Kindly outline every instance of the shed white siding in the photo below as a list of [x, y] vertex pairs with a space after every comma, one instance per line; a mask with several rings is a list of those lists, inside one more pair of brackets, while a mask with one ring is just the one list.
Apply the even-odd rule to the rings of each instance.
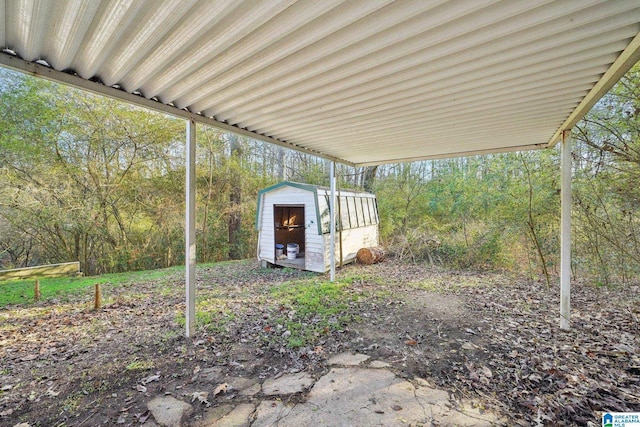
[[[308, 191], [293, 187], [286, 186], [266, 193], [261, 199], [259, 233], [260, 231], [258, 253], [258, 258], [275, 264], [275, 243], [289, 243], [287, 242], [275, 242], [275, 229], [274, 206], [279, 205], [303, 205], [305, 212], [305, 228], [314, 227], [316, 223], [315, 201], [313, 192]], [[317, 249], [320, 253], [323, 244], [321, 236], [313, 237], [313, 233], [306, 233], [305, 241], [306, 251]]]
[[[340, 265], [342, 252], [342, 263], [345, 264], [355, 261], [357, 252], [360, 248], [367, 247], [378, 246], [378, 224], [341, 231], [336, 231], [336, 245], [335, 249], [336, 265]], [[323, 236], [325, 251], [325, 271], [330, 268], [330, 234], [324, 234]], [[342, 240], [342, 250], [340, 248], [340, 240]]]

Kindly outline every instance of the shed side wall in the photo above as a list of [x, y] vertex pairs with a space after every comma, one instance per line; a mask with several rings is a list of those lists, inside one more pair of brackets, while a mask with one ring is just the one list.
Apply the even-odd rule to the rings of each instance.
[[[347, 230], [342, 231], [342, 245], [343, 263], [354, 262], [358, 250], [364, 247], [378, 246], [378, 225], [374, 225]], [[324, 234], [323, 239], [325, 243], [325, 271], [330, 268], [330, 234]], [[336, 245], [335, 249], [336, 259], [336, 265], [339, 265], [340, 259], [340, 246], [339, 241], [340, 237], [340, 233], [336, 231]]]

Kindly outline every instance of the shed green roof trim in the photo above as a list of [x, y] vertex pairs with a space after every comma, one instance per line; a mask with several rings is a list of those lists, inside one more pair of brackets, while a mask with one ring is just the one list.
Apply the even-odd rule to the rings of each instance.
[[314, 185], [308, 184], [289, 181], [285, 181], [278, 183], [259, 191], [259, 198], [265, 193], [278, 189], [282, 187], [287, 186], [298, 188], [303, 190], [315, 192], [319, 187]]

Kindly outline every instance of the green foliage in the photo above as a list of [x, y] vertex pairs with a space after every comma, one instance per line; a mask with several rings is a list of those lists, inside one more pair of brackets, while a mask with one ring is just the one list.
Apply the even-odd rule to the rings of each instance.
[[[149, 193], [146, 183], [152, 168], [164, 168], [163, 154], [180, 139], [180, 122], [105, 98], [62, 87], [42, 80], [13, 76], [15, 83], [12, 91], [4, 91], [0, 96], [3, 110], [13, 111], [1, 119], [0, 125], [8, 131], [0, 136], [0, 150], [5, 160], [1, 166], [4, 179], [0, 184], [0, 215], [5, 225], [31, 242], [32, 248], [19, 248], [20, 241], [2, 242], [8, 253], [27, 252], [32, 259], [42, 263], [63, 259], [80, 260], [87, 274], [106, 271], [125, 271], [154, 266], [151, 253], [143, 253], [141, 249], [155, 246], [149, 232], [161, 227], [152, 211], [161, 203], [170, 207], [171, 196], [158, 187]], [[157, 197], [151, 201], [150, 193]]]
[[[462, 268], [510, 268], [523, 267], [528, 264], [513, 254], [530, 253], [531, 239], [528, 223], [529, 212], [543, 225], [557, 216], [557, 204], [552, 199], [555, 193], [554, 156], [552, 152], [493, 155], [461, 159], [431, 161], [396, 166], [396, 170], [379, 183], [376, 188], [379, 200], [382, 238], [399, 256], [416, 261], [426, 261]], [[552, 232], [544, 233], [545, 251], [552, 251]], [[529, 189], [534, 197], [529, 200]], [[539, 222], [534, 222], [535, 231]]]
[[576, 166], [574, 192], [575, 253], [576, 261], [573, 271], [593, 276], [606, 285], [615, 280], [629, 281], [640, 274], [640, 183], [640, 65], [636, 64], [592, 110], [576, 128], [574, 134], [579, 144], [574, 153]]
[[[4, 113], [0, 119], [0, 267], [5, 268], [79, 260], [85, 275], [166, 267], [184, 262], [184, 122], [6, 70], [0, 70], [0, 106]], [[381, 241], [394, 254], [405, 259], [462, 268], [499, 268], [525, 272], [531, 277], [556, 275], [559, 256], [559, 149], [520, 153], [510, 153], [359, 168], [337, 165], [338, 187], [360, 189], [371, 184], [378, 200]], [[576, 143], [574, 151], [573, 271], [603, 282], [632, 280], [640, 274], [640, 114], [640, 66], [636, 65], [574, 129]], [[196, 193], [197, 260], [203, 263], [254, 256], [257, 239], [254, 223], [258, 191], [283, 179], [328, 186], [329, 162], [199, 125], [197, 134]]]

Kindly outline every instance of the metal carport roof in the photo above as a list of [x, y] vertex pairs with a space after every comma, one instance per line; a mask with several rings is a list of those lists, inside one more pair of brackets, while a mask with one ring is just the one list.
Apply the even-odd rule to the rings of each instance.
[[570, 0], [548, 1], [516, 0], [362, 0], [278, 0], [164, 0], [0, 0], [0, 64], [231, 130], [349, 164], [362, 165], [544, 147], [557, 141], [563, 129], [571, 127], [640, 57], [640, 2], [636, 0]]

